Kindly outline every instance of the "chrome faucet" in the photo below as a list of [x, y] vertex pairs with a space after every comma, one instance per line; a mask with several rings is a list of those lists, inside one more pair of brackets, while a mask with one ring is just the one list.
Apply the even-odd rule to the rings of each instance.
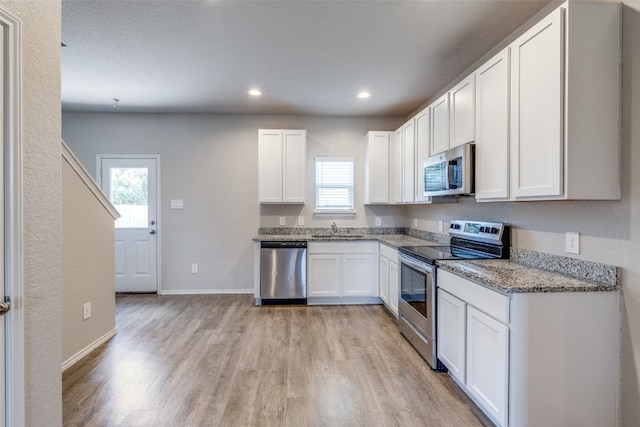
[[331, 225], [332, 231], [333, 234], [337, 234], [338, 230], [338, 228], [335, 222], [334, 221]]

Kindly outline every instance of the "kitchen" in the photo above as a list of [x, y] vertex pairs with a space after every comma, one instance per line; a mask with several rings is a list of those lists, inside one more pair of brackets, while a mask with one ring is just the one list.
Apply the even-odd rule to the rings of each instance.
[[[340, 227], [374, 227], [378, 216], [383, 227], [409, 227], [435, 233], [440, 233], [440, 222], [458, 218], [499, 219], [514, 226], [513, 245], [519, 248], [565, 256], [564, 232], [571, 231], [581, 232], [581, 258], [623, 267], [625, 302], [634, 301], [636, 277], [634, 260], [638, 250], [632, 224], [638, 223], [632, 208], [635, 198], [633, 194], [631, 131], [637, 132], [628, 104], [623, 110], [623, 136], [622, 201], [595, 201], [500, 203], [480, 204], [471, 199], [460, 199], [456, 204], [364, 206], [362, 191], [356, 191], [356, 207], [363, 215], [345, 219], [318, 219], [314, 217], [312, 202], [302, 206], [268, 206], [256, 204], [256, 160], [248, 162], [246, 152], [256, 152], [256, 129], [306, 129], [309, 136], [308, 159], [318, 155], [352, 156], [356, 158], [356, 177], [364, 174], [364, 135], [371, 130], [392, 130], [404, 122], [406, 117], [239, 116], [193, 115], [141, 115], [65, 112], [63, 116], [63, 137], [87, 166], [95, 162], [96, 152], [125, 152], [133, 140], [139, 152], [157, 152], [163, 156], [165, 169], [164, 190], [167, 199], [182, 198], [186, 203], [183, 212], [165, 212], [165, 266], [162, 289], [187, 292], [203, 291], [252, 292], [253, 272], [247, 266], [253, 265], [253, 250], [249, 242], [259, 227], [279, 227], [282, 215], [287, 226], [295, 226], [301, 215], [308, 226], [327, 226], [335, 220]], [[631, 393], [621, 393], [627, 419], [634, 419], [632, 399], [638, 394], [633, 365], [626, 365], [629, 371], [623, 370], [623, 390], [630, 387]], [[636, 309], [632, 308], [623, 324], [628, 336], [623, 341], [623, 359], [633, 361]], [[181, 266], [190, 265], [204, 253], [216, 255], [215, 269], [203, 270], [196, 276], [186, 274]], [[634, 63], [623, 62], [623, 88], [629, 86], [633, 76], [629, 69]], [[189, 136], [193, 152], [173, 143]], [[167, 161], [179, 157], [181, 164], [193, 165], [187, 171]], [[211, 242], [225, 240], [225, 252], [213, 247]], [[625, 52], [631, 52], [633, 44], [625, 31]], [[624, 19], [636, 19], [632, 8], [628, 5]], [[307, 179], [306, 194], [314, 194], [312, 179]], [[230, 141], [225, 146], [208, 144], [212, 141]], [[201, 171], [216, 170], [215, 180]], [[204, 182], [204, 187], [192, 188], [192, 182]], [[170, 227], [172, 222], [190, 227]], [[237, 164], [250, 166], [238, 171]], [[638, 304], [625, 305], [627, 311]], [[633, 26], [626, 26], [626, 31], [633, 32]], [[190, 242], [187, 251], [184, 245], [185, 240]]]

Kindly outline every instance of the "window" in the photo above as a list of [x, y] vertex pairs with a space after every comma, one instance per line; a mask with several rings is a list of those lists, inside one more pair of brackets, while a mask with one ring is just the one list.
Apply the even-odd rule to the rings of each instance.
[[316, 157], [315, 162], [316, 186], [316, 213], [322, 213], [324, 212], [329, 213], [342, 212], [353, 213], [354, 208], [353, 165], [353, 158], [343, 157]]

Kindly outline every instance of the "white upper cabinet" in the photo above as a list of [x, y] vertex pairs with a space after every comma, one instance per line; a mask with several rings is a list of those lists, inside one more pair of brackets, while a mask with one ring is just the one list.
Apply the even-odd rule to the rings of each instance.
[[371, 131], [366, 134], [365, 141], [365, 204], [387, 204], [391, 202], [391, 153], [393, 137], [393, 132]]
[[415, 139], [415, 197], [414, 201], [418, 203], [427, 203], [431, 202], [431, 198], [424, 195], [424, 160], [429, 157], [429, 149], [430, 111], [429, 106], [414, 117]]
[[570, 2], [556, 9], [511, 44], [511, 139], [511, 200], [620, 199], [620, 62], [621, 58], [620, 19], [620, 3]]
[[511, 46], [513, 62], [512, 67], [512, 106], [513, 192], [513, 197], [560, 196], [563, 192], [563, 109], [563, 74], [564, 8], [559, 8], [515, 41]]
[[450, 124], [449, 119], [449, 93], [447, 92], [430, 105], [431, 118], [430, 143], [430, 155], [433, 156], [449, 149]]
[[481, 66], [476, 72], [476, 184], [475, 192], [477, 201], [509, 199], [509, 53], [509, 49], [505, 48], [498, 54]]
[[450, 139], [449, 148], [452, 148], [475, 141], [475, 74], [472, 73], [449, 91], [450, 113]]
[[431, 111], [430, 154], [432, 156], [453, 148], [475, 140], [475, 75], [471, 74], [435, 101], [429, 106]]
[[413, 119], [403, 125], [402, 140], [403, 159], [402, 166], [403, 170], [402, 175], [402, 186], [403, 190], [402, 203], [414, 203], [415, 183], [416, 176], [415, 173], [415, 140], [414, 123]]
[[403, 128], [401, 127], [394, 132], [393, 146], [391, 158], [391, 170], [392, 176], [391, 181], [391, 194], [393, 203], [398, 204], [402, 203], [403, 197]]
[[305, 203], [305, 197], [306, 134], [306, 130], [272, 130], [260, 129], [258, 145], [259, 167], [258, 175], [259, 179], [259, 203]]

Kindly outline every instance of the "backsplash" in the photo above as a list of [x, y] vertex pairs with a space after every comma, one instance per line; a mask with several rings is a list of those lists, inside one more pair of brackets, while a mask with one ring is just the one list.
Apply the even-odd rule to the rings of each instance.
[[614, 266], [572, 258], [557, 255], [547, 254], [530, 250], [511, 247], [510, 252], [510, 257], [512, 261], [525, 265], [547, 271], [554, 272], [585, 280], [587, 280], [618, 287], [621, 283], [621, 268]]
[[443, 245], [450, 245], [450, 235], [448, 234], [437, 233], [416, 229], [411, 228], [407, 228], [405, 234], [409, 235], [409, 236], [426, 240], [437, 243]]
[[[331, 227], [261, 227], [258, 231], [260, 235], [332, 235], [337, 233], [333, 232]], [[339, 227], [337, 234], [356, 234], [384, 235], [407, 234], [405, 227]]]

